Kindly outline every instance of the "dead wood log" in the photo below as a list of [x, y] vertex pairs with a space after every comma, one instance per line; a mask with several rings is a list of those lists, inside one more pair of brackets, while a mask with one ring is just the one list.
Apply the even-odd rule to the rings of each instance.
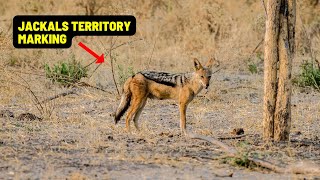
[[[320, 169], [319, 165], [303, 162], [295, 163], [294, 165], [290, 165], [286, 167], [281, 167], [270, 162], [260, 159], [256, 158], [248, 157], [248, 160], [254, 164], [261, 167], [271, 170], [277, 173], [288, 173], [299, 174], [316, 175], [320, 175]], [[238, 158], [239, 152], [234, 148], [224, 143], [213, 138], [201, 135], [190, 133], [188, 133], [187, 136], [192, 139], [197, 139], [209, 142], [212, 144], [219, 146], [222, 150], [223, 152], [227, 153], [228, 158], [229, 157]]]
[[234, 148], [227, 145], [222, 142], [210, 137], [205, 136], [191, 133], [190, 134], [189, 132], [187, 136], [192, 139], [197, 139], [206, 141], [218, 146], [222, 148], [223, 151], [231, 155], [235, 156], [237, 153], [237, 152]]
[[66, 91], [63, 92], [47, 98], [40, 102], [41, 103], [45, 103], [52, 100], [57, 99], [57, 98], [66, 96], [72, 94], [76, 94], [77, 90], [78, 91], [80, 90], [77, 88], [73, 88], [73, 89]]
[[78, 87], [73, 88], [70, 90], [65, 91], [55, 95], [47, 98], [40, 102], [40, 103], [44, 103], [58, 98], [73, 94], [77, 94], [81, 89], [79, 88], [80, 86], [84, 87], [88, 87], [96, 89], [101, 91], [106, 92], [110, 94], [112, 94], [112, 93], [101, 88], [94, 86], [91, 85], [87, 83], [83, 82], [80, 82], [73, 85], [78, 86]]
[[218, 137], [217, 139], [221, 140], [236, 139], [240, 139], [244, 137], [250, 137], [256, 135], [254, 134], [241, 134], [243, 135], [230, 136], [226, 136]]

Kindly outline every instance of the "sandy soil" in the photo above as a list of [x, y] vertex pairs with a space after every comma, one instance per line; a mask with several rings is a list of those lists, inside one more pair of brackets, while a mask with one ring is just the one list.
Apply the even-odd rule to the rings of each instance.
[[[18, 93], [10, 97], [8, 105], [1, 105], [1, 109], [11, 111], [15, 117], [0, 117], [0, 179], [21, 179], [77, 179], [81, 178], [96, 179], [216, 179], [224, 177], [243, 179], [289, 179], [293, 177], [306, 177], [289, 174], [276, 174], [264, 169], [251, 166], [247, 168], [234, 165], [220, 152], [218, 147], [198, 140], [192, 140], [180, 135], [178, 106], [172, 101], [165, 101], [149, 100], [140, 118], [141, 131], [137, 133], [132, 124], [132, 133], [124, 132], [124, 119], [118, 125], [114, 125], [112, 114], [119, 103], [113, 87], [108, 88], [111, 94], [90, 88], [81, 88], [77, 94], [62, 97], [44, 104], [45, 108], [50, 109], [54, 108], [52, 116], [41, 120], [32, 120], [16, 118], [19, 114], [29, 112], [41, 116], [32, 103], [18, 103], [30, 92]], [[320, 125], [319, 93], [306, 89], [294, 88], [292, 109], [293, 117], [291, 139], [297, 142], [270, 145], [264, 144], [261, 139], [262, 121], [262, 74], [254, 75], [243, 73], [234, 74], [221, 71], [213, 77], [210, 89], [207, 94], [202, 93], [190, 104], [187, 114], [187, 127], [189, 131], [213, 137], [227, 137], [234, 128], [243, 128], [247, 136], [243, 138], [234, 140], [222, 140], [228, 144], [234, 146], [241, 152], [248, 152], [250, 156], [256, 156], [282, 166], [302, 161], [308, 161], [320, 165], [320, 146], [319, 141]], [[33, 77], [27, 74], [24, 78], [29, 79], [39, 99], [43, 99], [66, 90], [53, 85], [39, 77]], [[309, 142], [307, 145], [299, 142], [301, 140]]]

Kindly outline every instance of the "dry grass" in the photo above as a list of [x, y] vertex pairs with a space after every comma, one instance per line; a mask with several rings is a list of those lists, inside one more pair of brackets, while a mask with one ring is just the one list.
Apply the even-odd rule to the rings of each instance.
[[[80, 63], [87, 64], [93, 60], [88, 54], [75, 45], [81, 40], [98, 52], [106, 52], [110, 42], [110, 37], [75, 37], [72, 48], [61, 50], [18, 50], [13, 48], [10, 41], [11, 34], [10, 23], [13, 16], [17, 14], [85, 14], [85, 10], [71, 1], [29, 1], [16, 0], [3, 2], [0, 8], [0, 37], [1, 47], [0, 66], [0, 110], [6, 109], [11, 111], [17, 116], [22, 113], [29, 112], [43, 118], [42, 120], [24, 121], [6, 117], [0, 117], [0, 178], [85, 179], [127, 178], [132, 177], [140, 178], [153, 177], [193, 179], [227, 176], [233, 171], [233, 177], [240, 178], [271, 177], [284, 178], [292, 175], [275, 175], [266, 170], [255, 167], [250, 167], [259, 172], [245, 170], [241, 167], [228, 165], [216, 147], [204, 142], [186, 139], [180, 135], [178, 107], [171, 101], [149, 101], [140, 119], [141, 132], [125, 133], [123, 121], [115, 127], [111, 115], [118, 104], [116, 93], [112, 80], [110, 67], [104, 64], [90, 77], [95, 67], [91, 67], [88, 78], [82, 80], [90, 84], [107, 89], [111, 94], [89, 88], [84, 88], [76, 94], [59, 98], [42, 105], [49, 110], [54, 110], [51, 115], [39, 112], [34, 103], [35, 97], [24, 87], [25, 83], [18, 75], [27, 81], [35, 95], [41, 100], [67, 90], [54, 84], [45, 78], [44, 64], [52, 65], [70, 59], [73, 55]], [[255, 0], [227, 1], [165, 1], [106, 1], [97, 14], [133, 14], [137, 19], [137, 34], [132, 37], [117, 37], [117, 44], [140, 38], [144, 39], [121, 47], [113, 51], [116, 65], [120, 65], [126, 68], [133, 67], [134, 71], [149, 69], [176, 72], [193, 71], [192, 58], [196, 57], [204, 61], [211, 56], [215, 56], [225, 68], [213, 76], [208, 94], [202, 94], [191, 103], [187, 115], [187, 127], [190, 131], [209, 136], [230, 136], [230, 132], [235, 128], [243, 127], [246, 134], [255, 134], [239, 140], [223, 140], [228, 144], [233, 145], [239, 150], [282, 165], [304, 160], [319, 164], [320, 150], [319, 144], [320, 128], [320, 103], [319, 93], [311, 89], [294, 88], [292, 103], [292, 140], [311, 142], [307, 144], [295, 142], [285, 144], [264, 144], [261, 139], [262, 119], [263, 75], [261, 71], [256, 74], [251, 74], [248, 69], [248, 63], [256, 63], [259, 69], [264, 70], [260, 59], [263, 45], [252, 54], [253, 50], [263, 37], [264, 29], [264, 14], [261, 1]], [[297, 25], [297, 56], [294, 62], [294, 73], [299, 72], [299, 66], [305, 59], [320, 58], [319, 49], [319, 5], [313, 7], [306, 1], [299, 1]]]

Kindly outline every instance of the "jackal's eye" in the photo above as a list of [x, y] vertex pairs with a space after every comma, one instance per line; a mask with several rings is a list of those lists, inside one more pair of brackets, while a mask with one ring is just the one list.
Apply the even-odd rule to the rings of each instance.
[[201, 77], [202, 78], [204, 78], [203, 74]]
[[212, 76], [208, 76], [209, 80], [211, 77]]

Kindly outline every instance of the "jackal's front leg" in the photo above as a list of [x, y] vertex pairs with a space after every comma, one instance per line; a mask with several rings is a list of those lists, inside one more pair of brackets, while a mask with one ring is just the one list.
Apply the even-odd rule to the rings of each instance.
[[187, 103], [181, 102], [179, 103], [180, 117], [180, 125], [181, 133], [187, 135], [186, 128], [186, 115]]

